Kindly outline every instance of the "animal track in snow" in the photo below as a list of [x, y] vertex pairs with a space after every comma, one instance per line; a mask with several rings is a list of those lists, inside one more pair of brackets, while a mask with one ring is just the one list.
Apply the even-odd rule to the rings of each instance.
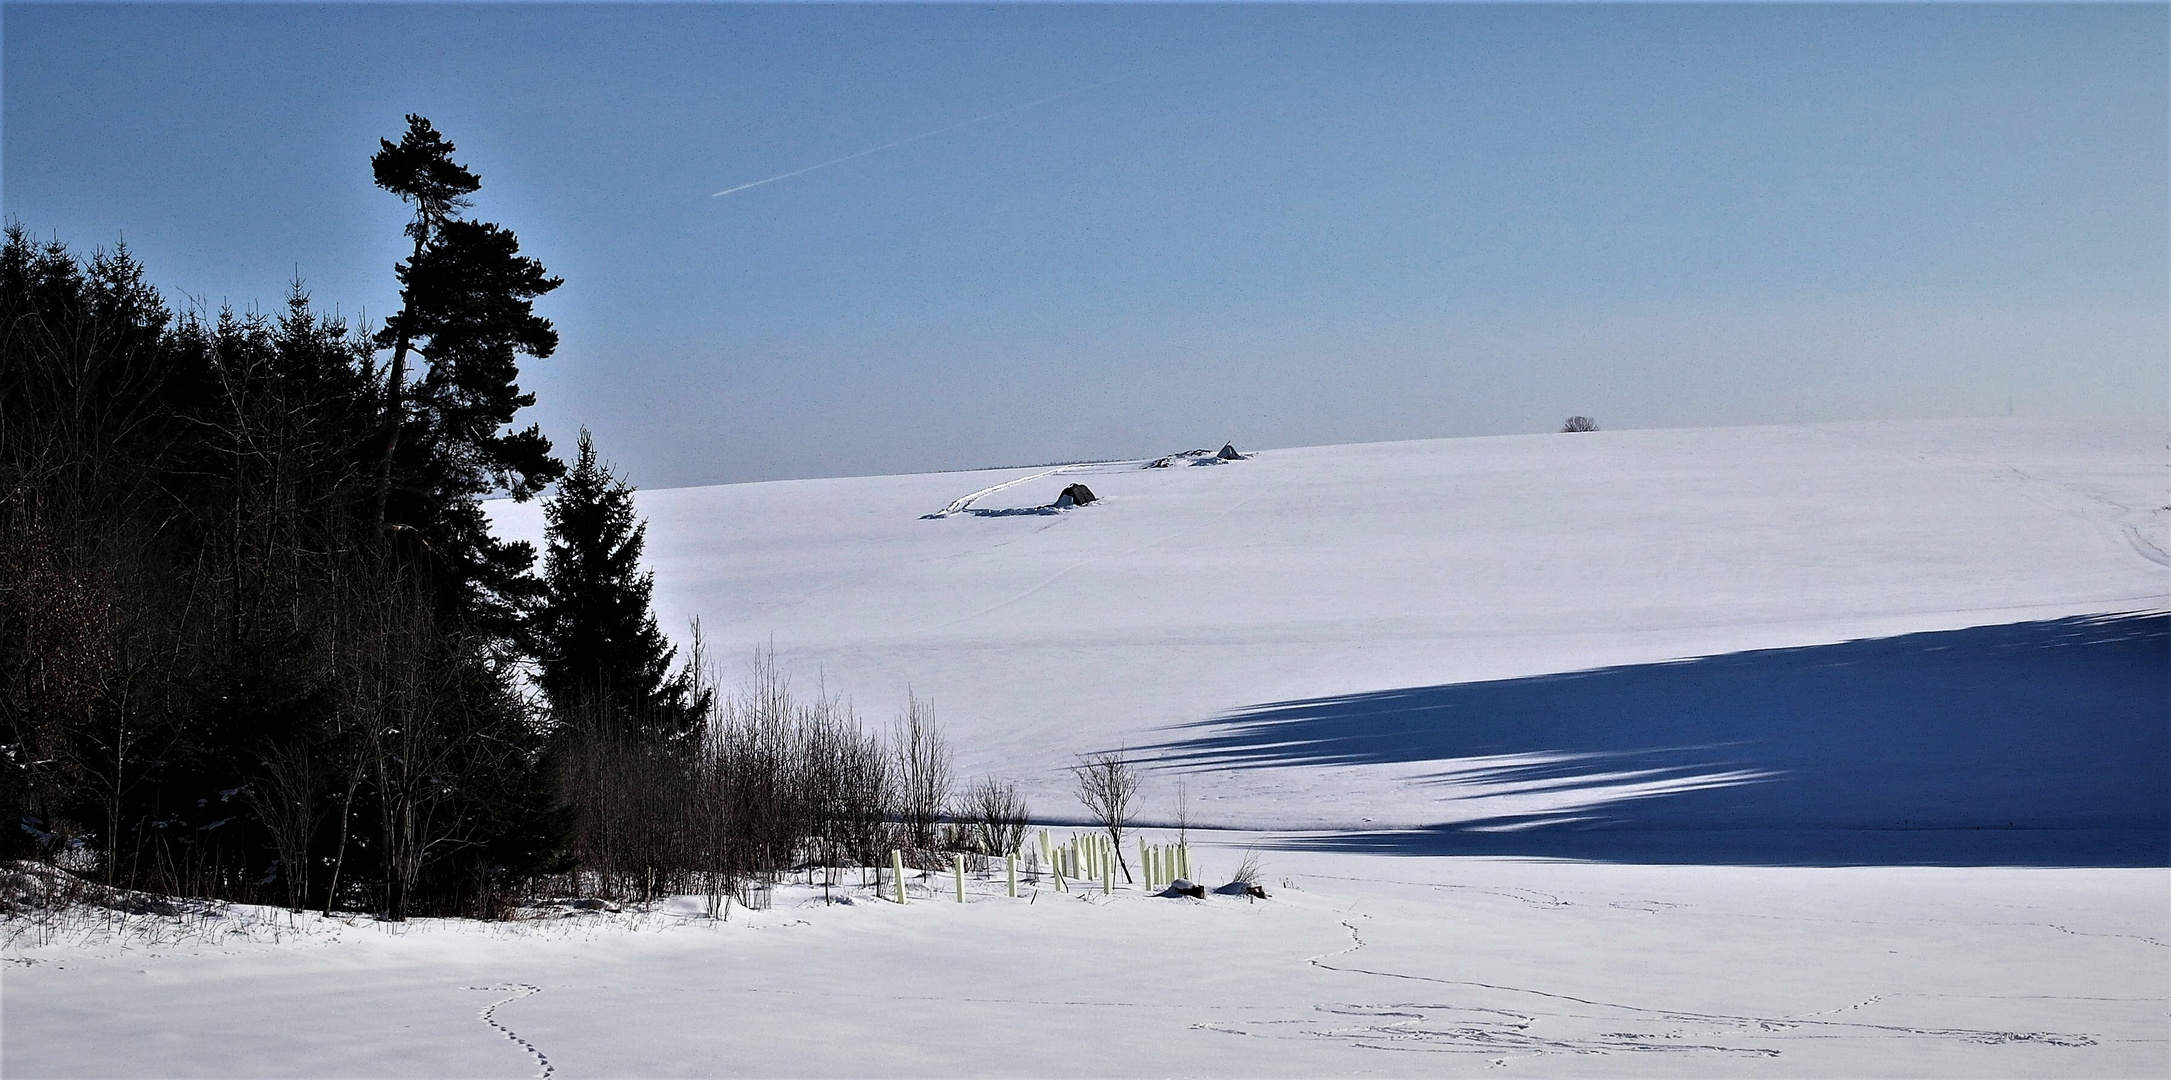
[[504, 1005], [543, 992], [541, 987], [523, 983], [509, 983], [490, 986], [468, 986], [464, 990], [517, 991], [511, 996], [492, 1003], [480, 1011], [478, 1018], [513, 1042], [520, 1046], [535, 1059], [539, 1067], [536, 1080], [547, 1080], [554, 1074], [554, 1068], [547, 1058], [533, 1043], [514, 1032], [495, 1018], [496, 1010]]

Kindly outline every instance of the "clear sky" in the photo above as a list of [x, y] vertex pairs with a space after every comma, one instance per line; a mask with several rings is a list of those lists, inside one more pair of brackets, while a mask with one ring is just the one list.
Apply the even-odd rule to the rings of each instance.
[[[2171, 77], [2166, 6], [1632, 6], [52, 5], [0, 6], [4, 46], [4, 209], [27, 227], [85, 249], [123, 237], [174, 302], [276, 307], [297, 268], [320, 303], [380, 317], [393, 309], [403, 207], [371, 186], [368, 157], [413, 111], [430, 117], [484, 180], [474, 216], [506, 224], [566, 285], [541, 305], [564, 336], [559, 354], [527, 369], [539, 419], [562, 446], [580, 425], [642, 487], [1142, 456], [1234, 440], [1241, 448], [1552, 430], [1574, 412], [1613, 428], [1970, 415], [2112, 414], [2162, 424], [2171, 410]], [[712, 194], [902, 141], [909, 142], [726, 195]]]

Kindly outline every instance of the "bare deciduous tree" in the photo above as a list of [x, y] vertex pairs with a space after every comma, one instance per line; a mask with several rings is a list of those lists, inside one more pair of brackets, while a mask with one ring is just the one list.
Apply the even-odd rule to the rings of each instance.
[[1134, 813], [1139, 780], [1136, 769], [1121, 751], [1087, 755], [1079, 764], [1072, 767], [1075, 793], [1094, 820], [1108, 834], [1126, 883], [1133, 880], [1124, 857], [1124, 837]]
[[911, 844], [918, 852], [934, 851], [938, 846], [937, 825], [948, 811], [953, 785], [951, 757], [947, 742], [934, 718], [932, 704], [908, 693], [907, 711], [895, 724], [892, 751], [896, 763], [900, 816]]
[[844, 865], [873, 866], [893, 847], [899, 787], [891, 754], [840, 699], [824, 694], [806, 702], [795, 698], [773, 653], [758, 653], [741, 690], [716, 702], [699, 737], [684, 814], [688, 823], [676, 859], [702, 882], [712, 917], [721, 913], [724, 896], [792, 867], [822, 868], [824, 886], [834, 884], [834, 869]]
[[260, 818], [271, 838], [279, 860], [278, 871], [286, 890], [289, 910], [300, 912], [309, 901], [310, 851], [320, 818], [315, 802], [319, 771], [306, 745], [296, 741], [268, 747], [262, 754], [258, 775], [240, 792], [246, 804]]
[[1598, 424], [1592, 417], [1577, 415], [1568, 418], [1560, 430], [1563, 433], [1592, 432], [1599, 430]]
[[1178, 833], [1178, 845], [1183, 845], [1188, 843], [1188, 828], [1191, 821], [1187, 784], [1180, 776], [1177, 781], [1177, 792], [1175, 817]]

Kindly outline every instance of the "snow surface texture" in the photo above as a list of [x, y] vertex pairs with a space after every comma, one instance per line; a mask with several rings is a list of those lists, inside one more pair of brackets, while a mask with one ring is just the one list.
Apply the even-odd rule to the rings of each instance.
[[[808, 887], [779, 889], [775, 908], [709, 924], [690, 901], [647, 915], [594, 914], [514, 926], [423, 922], [401, 927], [242, 910], [187, 930], [104, 934], [89, 924], [0, 943], [0, 1069], [12, 1075], [1386, 1075], [2159, 1076], [2171, 1070], [2171, 927], [2167, 472], [2164, 434], [2082, 422], [2008, 420], [1556, 435], [1278, 450], [1211, 467], [1145, 469], [1142, 462], [642, 492], [661, 618], [741, 657], [770, 642], [806, 692], [840, 692], [880, 724], [914, 691], [934, 699], [966, 774], [1019, 778], [1043, 820], [1077, 816], [1062, 770], [1081, 752], [1127, 747], [1147, 766], [1146, 816], [1171, 821], [1181, 777], [1194, 823], [1266, 831], [1195, 836], [1202, 880], [1215, 885], [1252, 851], [1264, 860], [1268, 901], [1035, 893], [1012, 901], [986, 880], [959, 906], [937, 879], [910, 904], [823, 905]], [[495, 519], [509, 535], [540, 538], [539, 508], [498, 504]], [[1101, 500], [1052, 510], [1062, 486], [1085, 480]]]
[[[961, 907], [940, 875], [903, 907], [859, 896], [851, 906], [822, 906], [817, 888], [780, 887], [774, 908], [711, 924], [691, 897], [672, 914], [583, 916], [539, 924], [375, 923], [242, 910], [231, 931], [182, 940], [122, 942], [79, 931], [46, 945], [6, 949], [6, 1073], [26, 1076], [1314, 1076], [1327, 1074], [1605, 1076], [2162, 1076], [2167, 1062], [2163, 872], [2126, 869], [1691, 867], [1276, 852], [1267, 859], [1268, 901], [1040, 893], [1012, 900], [983, 880]], [[1226, 875], [1257, 836], [1230, 836], [1196, 846], [1204, 873]]]

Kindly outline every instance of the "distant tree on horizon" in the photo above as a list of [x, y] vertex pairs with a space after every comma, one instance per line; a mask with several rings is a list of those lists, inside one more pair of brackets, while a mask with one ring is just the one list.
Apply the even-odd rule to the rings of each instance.
[[1591, 432], [1598, 431], [1599, 427], [1596, 421], [1591, 417], [1578, 415], [1568, 417], [1560, 429], [1560, 433]]

